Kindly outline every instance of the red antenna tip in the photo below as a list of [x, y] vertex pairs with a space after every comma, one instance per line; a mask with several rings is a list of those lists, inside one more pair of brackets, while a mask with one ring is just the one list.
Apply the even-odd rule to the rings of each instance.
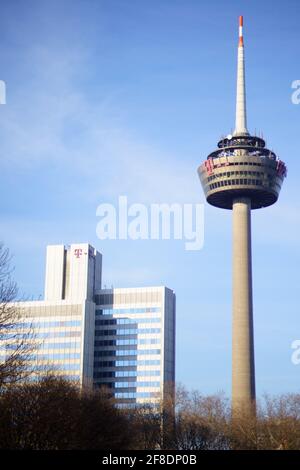
[[243, 16], [240, 16], [239, 19], [239, 47], [242, 47], [243, 45]]

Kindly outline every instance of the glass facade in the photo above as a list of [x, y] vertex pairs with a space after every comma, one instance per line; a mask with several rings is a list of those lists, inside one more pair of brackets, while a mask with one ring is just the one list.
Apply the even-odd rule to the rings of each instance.
[[118, 401], [120, 406], [132, 403], [158, 402], [162, 396], [165, 384], [175, 380], [175, 297], [173, 292], [163, 287], [156, 288], [124, 289], [106, 290], [96, 295], [95, 338], [94, 382], [99, 387], [108, 387]]
[[[67, 380], [74, 381], [81, 385], [93, 383], [93, 352], [94, 332], [89, 325], [94, 325], [95, 317], [95, 306], [88, 301], [81, 304], [74, 304], [63, 300], [55, 303], [40, 301], [24, 302], [16, 304], [16, 308], [20, 310], [21, 320], [15, 324], [10, 334], [24, 336], [24, 332], [30, 332], [27, 339], [33, 344], [31, 353], [24, 358], [28, 364], [28, 369], [33, 371], [28, 379], [35, 380], [48, 374], [63, 376]], [[9, 334], [8, 337], [3, 336], [0, 351], [0, 360], [4, 361], [10, 353], [10, 349], [18, 347], [15, 341], [10, 341]]]

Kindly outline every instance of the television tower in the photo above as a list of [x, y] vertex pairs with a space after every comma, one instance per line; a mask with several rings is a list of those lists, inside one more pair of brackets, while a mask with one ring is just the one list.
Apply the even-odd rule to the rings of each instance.
[[287, 172], [286, 166], [274, 153], [265, 147], [265, 141], [260, 137], [250, 135], [247, 128], [245, 78], [243, 24], [243, 17], [239, 16], [239, 35], [237, 73], [236, 117], [235, 129], [233, 134], [221, 139], [218, 143], [218, 149], [211, 153], [199, 167], [198, 172], [207, 202], [216, 207], [233, 211], [233, 293], [232, 344], [232, 413], [238, 412], [251, 413], [255, 408], [255, 372], [252, 293], [251, 238], [251, 210], [270, 206], [277, 201], [282, 184]]

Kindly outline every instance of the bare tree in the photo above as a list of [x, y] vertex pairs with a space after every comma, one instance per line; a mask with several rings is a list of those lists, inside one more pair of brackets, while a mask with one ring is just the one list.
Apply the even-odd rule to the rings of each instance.
[[237, 449], [249, 450], [253, 449], [258, 450], [300, 450], [300, 394], [286, 394], [275, 397], [265, 396], [263, 400], [257, 402], [257, 414], [251, 417], [247, 416], [237, 416], [232, 422], [230, 428], [230, 436], [232, 448]]
[[161, 413], [159, 404], [157, 405], [144, 404], [136, 407], [135, 409], [130, 409], [124, 410], [125, 414], [130, 417], [132, 433], [135, 449], [151, 450], [152, 449], [160, 449], [162, 438], [161, 434], [162, 430]]
[[285, 394], [278, 397], [272, 398], [268, 396], [264, 396], [264, 406], [263, 415], [261, 419], [260, 433], [259, 448], [264, 447], [262, 448], [281, 450], [300, 450], [300, 394]]
[[108, 449], [112, 450], [133, 448], [132, 444], [135, 440], [127, 414], [123, 413], [114, 406], [114, 402], [104, 391], [86, 391], [60, 377], [48, 376], [34, 382], [26, 382], [6, 388], [0, 396], [0, 449], [37, 450], [63, 450]]
[[12, 277], [11, 256], [8, 249], [1, 242], [0, 247], [0, 388], [5, 385], [17, 382], [23, 379], [31, 373], [29, 366], [29, 361], [37, 345], [34, 332], [31, 324], [25, 324], [22, 315], [22, 311], [20, 307], [16, 305], [18, 291], [17, 286]]
[[179, 450], [212, 450], [210, 449], [223, 450], [229, 448], [228, 427], [230, 412], [228, 400], [221, 394], [209, 396], [205, 396], [196, 391], [189, 392], [182, 386], [177, 390], [176, 407], [175, 436], [175, 448]]

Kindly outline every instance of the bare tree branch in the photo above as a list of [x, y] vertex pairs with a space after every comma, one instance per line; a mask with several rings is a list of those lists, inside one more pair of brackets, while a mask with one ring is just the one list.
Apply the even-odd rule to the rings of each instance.
[[6, 385], [18, 382], [22, 380], [32, 373], [31, 360], [33, 354], [37, 347], [36, 336], [31, 322], [26, 322], [24, 315], [24, 311], [21, 306], [17, 304], [18, 298], [18, 289], [16, 284], [11, 277], [13, 270], [11, 266], [11, 256], [8, 249], [1, 243], [0, 246], [0, 388]]

